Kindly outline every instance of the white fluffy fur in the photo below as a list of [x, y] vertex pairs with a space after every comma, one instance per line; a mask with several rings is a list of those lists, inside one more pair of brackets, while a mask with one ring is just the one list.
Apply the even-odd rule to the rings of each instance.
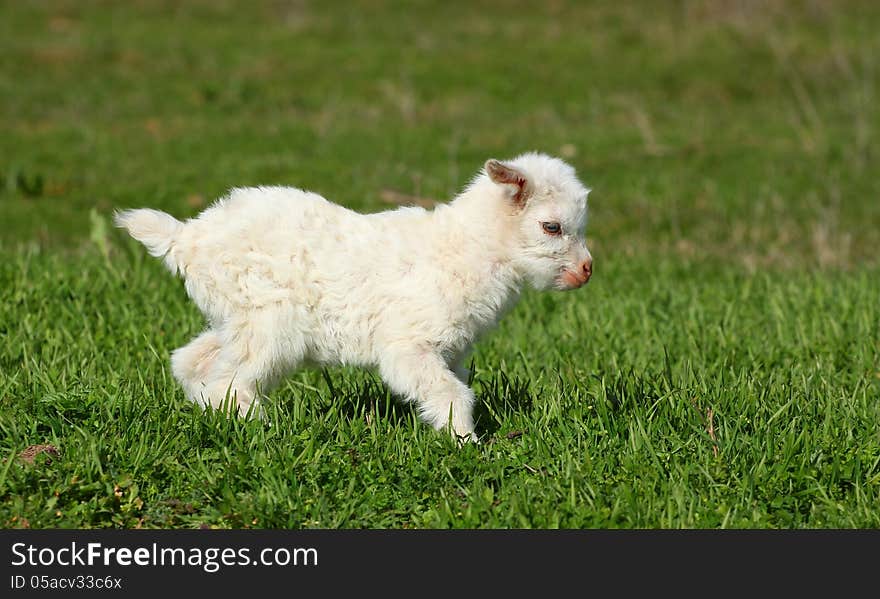
[[463, 364], [472, 344], [514, 303], [524, 282], [539, 289], [580, 287], [591, 276], [591, 258], [584, 241], [587, 191], [568, 164], [545, 155], [529, 153], [503, 163], [492, 160], [456, 199], [431, 211], [409, 207], [371, 215], [358, 214], [307, 191], [284, 187], [236, 188], [197, 217], [182, 223], [164, 212], [146, 209], [119, 211], [115, 221], [184, 280], [187, 292], [208, 319], [207, 330], [171, 355], [172, 371], [191, 401], [217, 406], [231, 396], [241, 413], [257, 413], [258, 389], [268, 392], [284, 373], [306, 362], [375, 367], [396, 394], [416, 403], [422, 418], [439, 430], [451, 423], [454, 434], [474, 439], [472, 409], [474, 399]]

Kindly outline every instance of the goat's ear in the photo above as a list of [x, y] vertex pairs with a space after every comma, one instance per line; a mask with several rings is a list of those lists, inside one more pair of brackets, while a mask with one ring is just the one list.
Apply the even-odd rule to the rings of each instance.
[[494, 159], [490, 159], [485, 164], [485, 170], [491, 180], [497, 184], [509, 187], [513, 193], [512, 200], [518, 207], [523, 207], [528, 199], [531, 191], [531, 185], [527, 175], [520, 170], [514, 167]]

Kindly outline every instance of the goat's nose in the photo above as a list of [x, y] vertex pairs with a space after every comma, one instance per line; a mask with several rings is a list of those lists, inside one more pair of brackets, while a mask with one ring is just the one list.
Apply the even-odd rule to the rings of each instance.
[[586, 283], [591, 277], [592, 273], [593, 262], [591, 257], [588, 257], [582, 264], [582, 269], [585, 280]]

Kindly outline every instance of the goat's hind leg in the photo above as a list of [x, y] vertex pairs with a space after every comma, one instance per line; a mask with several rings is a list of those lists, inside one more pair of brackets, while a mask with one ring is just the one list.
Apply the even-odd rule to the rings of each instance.
[[207, 381], [211, 378], [217, 358], [222, 348], [222, 339], [218, 331], [209, 329], [198, 336], [188, 344], [174, 351], [171, 357], [172, 372], [176, 380], [181, 384], [188, 399], [203, 407], [207, 405], [203, 392]]
[[282, 374], [301, 361], [305, 353], [305, 342], [289, 333], [279, 334], [279, 319], [271, 313], [250, 313], [246, 319], [226, 324], [218, 336], [221, 342], [219, 351], [211, 359], [210, 369], [203, 380], [199, 391], [202, 405], [209, 404], [217, 408], [226, 405], [227, 400], [236, 407], [240, 415], [263, 418], [264, 414], [259, 404], [262, 397], [276, 385]]
[[174, 351], [171, 358], [173, 374], [183, 388], [188, 399], [204, 408], [210, 405], [217, 409], [234, 406], [241, 415], [261, 415], [258, 408], [257, 377], [253, 375], [255, 369], [246, 364], [242, 356], [243, 352], [238, 350], [221, 331], [208, 330], [197, 337], [187, 345]]

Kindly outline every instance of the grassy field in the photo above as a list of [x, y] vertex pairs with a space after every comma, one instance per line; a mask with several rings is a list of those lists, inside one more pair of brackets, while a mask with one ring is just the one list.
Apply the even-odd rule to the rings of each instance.
[[[873, 2], [644, 2], [615, 3], [364, 3], [126, 2], [0, 2], [0, 400], [0, 527], [601, 527], [880, 528], [880, 109], [880, 4]], [[482, 444], [462, 446], [426, 427], [369, 372], [345, 369], [299, 371], [270, 396], [270, 425], [202, 413], [187, 403], [168, 372], [168, 355], [204, 326], [178, 281], [109, 223], [113, 208], [148, 206], [191, 217], [231, 186], [283, 183], [307, 188], [362, 211], [378, 211], [396, 202], [449, 199], [489, 157], [505, 158], [530, 149], [556, 154], [570, 161], [593, 191], [588, 236], [597, 272], [585, 290], [563, 294], [529, 292], [496, 332], [479, 345], [472, 361]], [[37, 444], [52, 447], [31, 461], [19, 456]]]

